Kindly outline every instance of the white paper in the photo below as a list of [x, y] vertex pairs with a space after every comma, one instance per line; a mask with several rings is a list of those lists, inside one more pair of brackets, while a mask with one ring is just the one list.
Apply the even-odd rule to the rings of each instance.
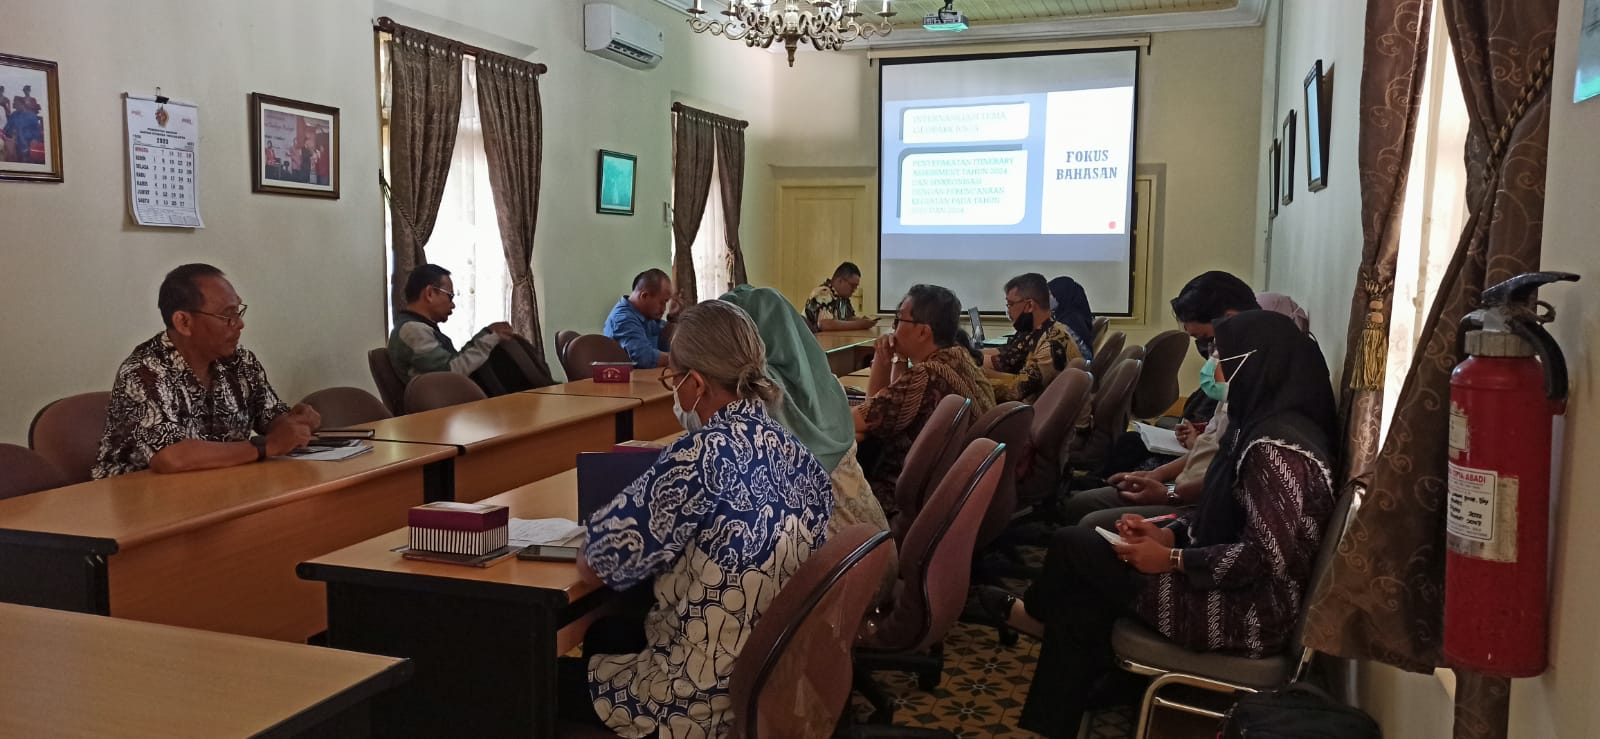
[[1111, 544], [1115, 546], [1121, 546], [1125, 544], [1125, 540], [1118, 534], [1103, 528], [1096, 527], [1094, 531]]
[[1140, 435], [1147, 450], [1153, 453], [1175, 456], [1184, 456], [1188, 454], [1188, 450], [1179, 443], [1174, 431], [1139, 422], [1134, 422], [1135, 429]]
[[327, 448], [317, 447], [310, 451], [302, 450], [297, 450], [290, 453], [287, 458], [298, 460], [321, 461], [339, 461], [361, 455], [373, 451], [372, 445], [363, 444], [354, 446]]
[[525, 519], [511, 518], [509, 522], [509, 547], [518, 548], [534, 545], [544, 545], [573, 546], [584, 531], [575, 521], [563, 518]]
[[171, 101], [161, 103], [124, 95], [130, 178], [130, 208], [137, 225], [195, 228], [204, 228], [198, 205], [197, 173], [199, 169], [198, 144], [198, 110], [195, 106]]

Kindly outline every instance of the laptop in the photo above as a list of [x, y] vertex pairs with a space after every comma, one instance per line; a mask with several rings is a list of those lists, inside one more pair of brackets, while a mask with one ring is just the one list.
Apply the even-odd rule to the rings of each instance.
[[581, 525], [587, 524], [593, 513], [608, 504], [629, 485], [641, 476], [656, 462], [658, 455], [638, 452], [587, 452], [578, 454], [576, 467], [577, 473], [578, 521]]
[[970, 328], [969, 335], [974, 345], [982, 345], [985, 340], [979, 308], [974, 305], [968, 309]]

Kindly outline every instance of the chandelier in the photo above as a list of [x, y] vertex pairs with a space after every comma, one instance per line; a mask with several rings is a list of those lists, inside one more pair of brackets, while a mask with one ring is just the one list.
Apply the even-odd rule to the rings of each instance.
[[781, 0], [782, 10], [775, 8], [779, 3], [766, 0], [728, 0], [729, 8], [722, 12], [727, 21], [704, 20], [703, 0], [694, 0], [688, 22], [694, 32], [720, 35], [732, 40], [743, 40], [749, 48], [767, 48], [780, 39], [787, 52], [789, 66], [793, 67], [796, 51], [802, 43], [809, 44], [819, 51], [828, 50], [837, 51], [856, 39], [888, 36], [892, 30], [891, 17], [895, 15], [891, 7], [891, 0], [869, 0], [871, 5], [882, 5], [876, 13], [883, 21], [876, 23], [862, 23], [857, 20], [865, 15], [857, 10], [858, 0]]

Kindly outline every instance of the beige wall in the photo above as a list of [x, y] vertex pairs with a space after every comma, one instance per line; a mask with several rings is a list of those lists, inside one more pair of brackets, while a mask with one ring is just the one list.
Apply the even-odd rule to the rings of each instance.
[[[154, 290], [165, 270], [187, 261], [210, 261], [228, 272], [251, 309], [244, 342], [260, 355], [278, 391], [292, 400], [320, 387], [342, 384], [371, 388], [363, 354], [385, 340], [382, 207], [373, 176], [379, 164], [373, 69], [373, 0], [276, 0], [272, 3], [63, 0], [9, 3], [0, 30], [0, 50], [60, 62], [67, 182], [57, 185], [0, 183], [0, 215], [10, 288], [0, 294], [0, 310], [11, 316], [5, 336], [12, 349], [0, 357], [0, 442], [21, 442], [34, 411], [56, 396], [109, 388], [116, 366], [133, 345], [160, 330]], [[770, 260], [764, 247], [771, 225], [771, 175], [766, 163], [773, 111], [771, 79], [782, 59], [724, 40], [693, 36], [679, 16], [652, 0], [615, 0], [667, 30], [667, 61], [653, 71], [635, 71], [581, 51], [582, 4], [573, 0], [399, 0], [399, 4], [443, 20], [446, 34], [467, 29], [475, 43], [492, 45], [496, 38], [537, 48], [531, 57], [551, 66], [542, 88], [546, 117], [545, 180], [534, 264], [547, 336], [559, 327], [595, 332], [632, 275], [648, 266], [667, 266], [671, 243], [661, 206], [670, 196], [669, 105], [679, 99], [751, 120], [743, 230], [752, 279], [764, 279]], [[127, 215], [120, 92], [150, 93], [159, 85], [166, 94], [201, 105], [201, 203], [207, 229], [191, 230], [132, 228]], [[341, 108], [342, 198], [336, 201], [252, 194], [248, 184], [247, 95], [254, 90]], [[623, 217], [594, 214], [594, 152], [601, 147], [639, 155], [636, 216]]]

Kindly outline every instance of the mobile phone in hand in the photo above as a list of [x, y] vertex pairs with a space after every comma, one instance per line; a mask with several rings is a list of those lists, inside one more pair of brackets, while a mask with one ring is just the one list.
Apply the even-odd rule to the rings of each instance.
[[542, 545], [531, 545], [524, 548], [517, 553], [518, 559], [532, 561], [557, 562], [575, 562], [578, 554], [578, 547]]

